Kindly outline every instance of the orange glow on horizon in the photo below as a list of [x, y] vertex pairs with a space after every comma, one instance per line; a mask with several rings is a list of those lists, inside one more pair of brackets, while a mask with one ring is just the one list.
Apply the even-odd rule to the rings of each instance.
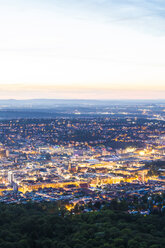
[[38, 85], [37, 84], [33, 85], [29, 84], [29, 85], [25, 84], [19, 85], [21, 84], [9, 84], [5, 85], [0, 85], [0, 99], [26, 99], [43, 98], [72, 99], [164, 99], [165, 93], [165, 87], [159, 88], [156, 84], [153, 88], [147, 89], [147, 87], [140, 89], [140, 85], [139, 87], [136, 86], [128, 88], [116, 86], [116, 88], [114, 84], [111, 88], [111, 86], [107, 86], [100, 84], [92, 87], [91, 85], [89, 86], [83, 85], [85, 86], [79, 85], [42, 85], [44, 84]]

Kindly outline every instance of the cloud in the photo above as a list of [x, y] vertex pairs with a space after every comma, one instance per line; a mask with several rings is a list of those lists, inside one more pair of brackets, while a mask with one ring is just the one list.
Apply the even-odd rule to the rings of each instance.
[[68, 13], [72, 14], [76, 18], [80, 18], [93, 19], [106, 22], [114, 23], [134, 28], [142, 32], [146, 32], [151, 33], [154, 35], [164, 35], [165, 33], [164, 27], [165, 23], [165, 2], [162, 0], [123, 0], [83, 0], [85, 1], [77, 0], [63, 0], [61, 1], [53, 1], [54, 5], [58, 4], [57, 5], [65, 10], [66, 5], [67, 7]]

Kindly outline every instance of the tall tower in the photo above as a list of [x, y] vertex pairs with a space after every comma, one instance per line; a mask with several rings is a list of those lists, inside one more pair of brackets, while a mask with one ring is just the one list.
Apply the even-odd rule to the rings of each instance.
[[69, 161], [68, 169], [69, 173], [71, 171], [72, 167], [70, 162]]

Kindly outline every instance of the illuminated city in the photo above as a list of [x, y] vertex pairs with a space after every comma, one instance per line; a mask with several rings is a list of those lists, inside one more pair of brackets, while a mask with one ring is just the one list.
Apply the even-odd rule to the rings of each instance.
[[[51, 114], [50, 118], [41, 118], [2, 120], [0, 122], [0, 138], [1, 142], [0, 147], [0, 178], [1, 182], [0, 189], [0, 201], [7, 203], [25, 203], [29, 201], [39, 202], [46, 201], [63, 201], [68, 209], [72, 208], [78, 203], [84, 203], [100, 201], [110, 201], [116, 198], [121, 199], [126, 197], [128, 198], [136, 194], [139, 197], [152, 194], [165, 192], [165, 107], [164, 103], [149, 104], [151, 103], [138, 103], [134, 104], [122, 103], [99, 106], [93, 105], [89, 108], [75, 106], [64, 108], [64, 113], [61, 109], [61, 117], [53, 118], [55, 113]], [[9, 110], [2, 110], [1, 115], [5, 112]], [[67, 108], [69, 114], [65, 113]], [[20, 115], [18, 109], [16, 114]], [[42, 112], [38, 115], [44, 116]]]

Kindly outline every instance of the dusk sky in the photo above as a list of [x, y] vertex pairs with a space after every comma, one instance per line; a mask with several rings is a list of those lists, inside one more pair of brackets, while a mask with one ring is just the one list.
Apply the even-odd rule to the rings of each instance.
[[6, 99], [13, 98], [18, 99], [41, 98], [111, 99], [165, 99], [165, 0], [159, 0], [43, 0], [0, 0], [0, 99]]

